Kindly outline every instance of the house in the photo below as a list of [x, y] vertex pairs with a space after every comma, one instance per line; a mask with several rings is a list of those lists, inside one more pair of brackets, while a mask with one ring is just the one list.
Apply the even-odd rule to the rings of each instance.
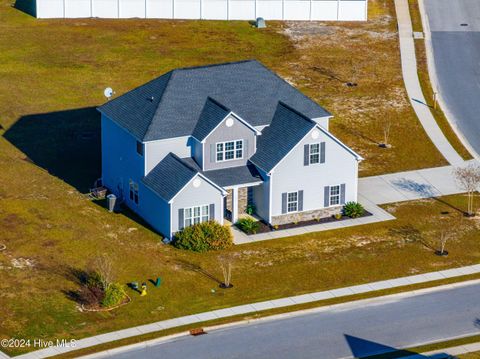
[[258, 216], [273, 225], [324, 217], [339, 213], [346, 202], [357, 200], [358, 163], [363, 159], [328, 131], [330, 113], [257, 61], [243, 61], [214, 65], [173, 70], [99, 107], [102, 131], [102, 178], [105, 186], [124, 201], [126, 205], [141, 216], [155, 229], [169, 239], [179, 230], [193, 224], [209, 220], [236, 222], [249, 205], [253, 205]]
[[340, 21], [366, 21], [368, 12], [368, 0], [191, 0], [187, 1], [183, 0], [16, 0], [16, 7], [38, 18], [139, 18], [174, 19], [232, 20], [253, 20], [261, 17], [267, 20]]

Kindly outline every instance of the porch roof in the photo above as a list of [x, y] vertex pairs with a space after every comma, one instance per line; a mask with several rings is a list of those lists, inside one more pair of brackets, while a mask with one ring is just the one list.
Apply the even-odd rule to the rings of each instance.
[[250, 163], [244, 166], [235, 167], [206, 171], [202, 171], [200, 167], [193, 158], [182, 158], [183, 161], [192, 168], [199, 172], [216, 184], [221, 187], [225, 187], [238, 186], [250, 184], [259, 184], [263, 181], [258, 171], [254, 165]]

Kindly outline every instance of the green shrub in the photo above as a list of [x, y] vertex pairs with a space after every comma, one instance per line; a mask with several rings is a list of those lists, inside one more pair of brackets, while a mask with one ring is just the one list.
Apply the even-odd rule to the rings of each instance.
[[215, 221], [207, 221], [209, 222], [204, 222], [187, 227], [176, 233], [173, 243], [174, 246], [180, 249], [184, 249], [199, 252], [204, 252], [210, 250], [216, 250], [228, 248], [233, 244], [233, 239], [229, 226], [222, 225]]
[[248, 217], [244, 218], [242, 218], [238, 220], [236, 224], [238, 228], [239, 228], [244, 232], [248, 234], [254, 234], [258, 231], [259, 225], [258, 221]]
[[362, 205], [360, 203], [356, 202], [347, 202], [344, 207], [343, 211], [346, 216], [353, 218], [357, 218], [363, 215], [364, 213], [364, 209]]
[[126, 295], [126, 293], [124, 288], [121, 284], [115, 283], [111, 283], [108, 287], [105, 292], [105, 296], [101, 302], [101, 306], [107, 308], [115, 306], [119, 304], [125, 299]]
[[253, 215], [255, 213], [256, 209], [255, 205], [251, 204], [248, 204], [246, 209], [246, 213], [250, 215]]

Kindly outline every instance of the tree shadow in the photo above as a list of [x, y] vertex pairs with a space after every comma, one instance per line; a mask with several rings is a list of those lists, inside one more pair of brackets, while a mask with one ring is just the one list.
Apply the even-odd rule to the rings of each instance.
[[189, 262], [186, 260], [180, 259], [178, 259], [173, 262], [182, 268], [182, 269], [197, 273], [213, 281], [218, 284], [222, 284], [223, 282], [217, 278], [212, 274], [208, 272], [199, 265], [194, 263]]
[[436, 354], [432, 356], [426, 356], [410, 350], [399, 349], [386, 345], [346, 334], [343, 334], [349, 346], [354, 358], [361, 359], [392, 359], [403, 358], [413, 356], [417, 359], [449, 358], [454, 359], [456, 358], [444, 353]]
[[14, 8], [34, 17], [36, 17], [37, 13], [36, 0], [16, 0], [13, 6]]
[[420, 183], [416, 181], [409, 179], [405, 178], [401, 178], [392, 182], [392, 184], [400, 189], [417, 194], [418, 195], [425, 198], [430, 198], [438, 196], [440, 193], [430, 184], [424, 183]]
[[353, 136], [361, 138], [366, 141], [376, 145], [380, 145], [380, 142], [375, 140], [372, 138], [368, 136], [361, 131], [352, 128], [346, 125], [342, 124], [336, 124], [337, 127], [343, 131]]
[[89, 107], [48, 113], [23, 116], [4, 133], [3, 137], [28, 156], [24, 159], [46, 170], [51, 174], [61, 179], [83, 193], [87, 192], [92, 186], [95, 180], [101, 176], [101, 134], [100, 115], [94, 107]]
[[433, 251], [437, 250], [433, 246], [426, 241], [422, 234], [420, 230], [411, 225], [406, 225], [400, 227], [394, 228], [390, 228], [388, 231], [389, 235], [396, 237], [400, 237], [405, 243], [411, 243], [420, 242], [422, 245]]

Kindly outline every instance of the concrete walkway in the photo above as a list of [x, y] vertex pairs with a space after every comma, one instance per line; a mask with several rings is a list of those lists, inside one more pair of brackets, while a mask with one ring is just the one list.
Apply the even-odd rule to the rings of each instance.
[[[453, 173], [455, 166], [440, 167], [361, 178], [359, 179], [358, 200], [372, 216], [362, 218], [345, 220], [307, 226], [252, 235], [247, 235], [232, 226], [235, 244], [243, 244], [309, 233], [374, 223], [395, 219], [395, 217], [378, 206], [382, 204], [436, 197], [461, 193], [465, 192], [457, 186]], [[476, 161], [470, 161], [462, 161], [463, 166]]]
[[408, 0], [395, 0], [395, 4], [397, 17], [399, 34], [402, 72], [405, 85], [411, 104], [419, 120], [433, 143], [448, 162], [452, 165], [461, 165], [464, 161], [451, 145], [443, 134], [432, 114], [422, 92], [417, 72], [417, 65], [412, 27], [408, 4]]
[[243, 305], [180, 317], [100, 335], [76, 341], [76, 348], [66, 347], [53, 347], [18, 356], [15, 358], [26, 359], [43, 358], [114, 341], [121, 339], [133, 337], [166, 329], [178, 327], [189, 324], [199, 323], [210, 320], [221, 318], [226, 318], [238, 315], [252, 314], [266, 310], [278, 308], [284, 308], [298, 304], [315, 302], [327, 299], [346, 297], [356, 294], [371, 292], [384, 289], [395, 288], [413, 284], [430, 282], [431, 281], [457, 277], [470, 274], [480, 273], [480, 264], [475, 265], [428, 273], [369, 283], [365, 284], [306, 294]]
[[280, 230], [264, 233], [251, 235], [247, 235], [234, 226], [231, 227], [234, 238], [234, 244], [241, 244], [250, 243], [280, 238], [309, 233], [349, 227], [373, 223], [395, 219], [395, 217], [373, 203], [368, 201], [362, 201], [363, 207], [373, 215], [371, 216], [360, 218], [341, 220], [343, 221], [334, 221], [326, 223], [312, 225], [290, 229]]

